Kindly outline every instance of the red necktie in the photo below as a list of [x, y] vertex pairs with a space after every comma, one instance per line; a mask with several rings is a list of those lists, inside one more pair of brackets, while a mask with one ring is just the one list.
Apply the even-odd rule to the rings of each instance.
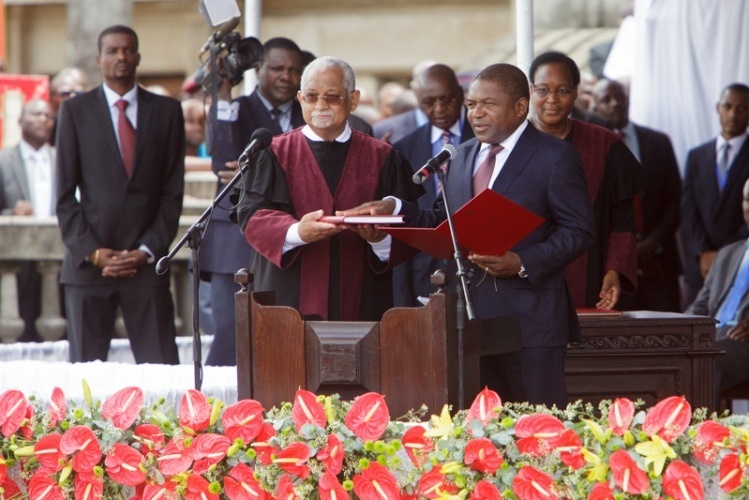
[[482, 162], [473, 178], [473, 190], [474, 196], [478, 194], [485, 189], [489, 187], [489, 182], [493, 174], [495, 163], [495, 156], [504, 148], [498, 144], [491, 144], [486, 158]]
[[122, 99], [116, 102], [116, 106], [119, 110], [118, 131], [121, 152], [127, 175], [129, 178], [132, 174], [134, 152], [135, 150], [136, 134], [135, 130], [126, 115], [125, 110], [129, 103], [126, 100]]

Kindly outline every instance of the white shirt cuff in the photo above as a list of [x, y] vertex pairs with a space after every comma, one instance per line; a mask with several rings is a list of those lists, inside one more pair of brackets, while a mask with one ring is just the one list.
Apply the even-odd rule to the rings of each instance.
[[148, 255], [147, 264], [151, 264], [155, 261], [155, 257], [154, 255], [148, 247], [144, 245], [140, 245], [138, 249], [144, 252]]
[[217, 116], [218, 120], [222, 121], [235, 122], [238, 118], [239, 102], [234, 102], [230, 103], [227, 101], [219, 100], [217, 104]]
[[382, 262], [388, 262], [389, 260], [390, 252], [392, 244], [392, 235], [387, 235], [384, 239], [378, 242], [371, 242], [369, 243], [373, 251], [378, 258]]
[[402, 202], [399, 198], [392, 196], [387, 196], [382, 200], [387, 200], [389, 199], [394, 201], [395, 203], [395, 207], [392, 215], [399, 215], [402, 207]]
[[306, 244], [300, 237], [298, 230], [299, 222], [291, 224], [287, 231], [286, 236], [283, 247], [282, 252], [284, 254], [293, 249]]

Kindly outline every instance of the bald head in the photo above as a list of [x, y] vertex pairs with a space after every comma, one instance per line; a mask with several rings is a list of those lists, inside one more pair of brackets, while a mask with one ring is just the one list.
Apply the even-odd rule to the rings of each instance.
[[23, 140], [36, 149], [40, 148], [50, 140], [54, 122], [53, 113], [49, 102], [37, 99], [29, 101], [23, 106], [19, 121]]
[[616, 81], [606, 79], [602, 79], [594, 85], [592, 92], [593, 103], [592, 110], [607, 119], [614, 129], [621, 129], [625, 127], [629, 121], [628, 116], [629, 104], [627, 95], [623, 85]]

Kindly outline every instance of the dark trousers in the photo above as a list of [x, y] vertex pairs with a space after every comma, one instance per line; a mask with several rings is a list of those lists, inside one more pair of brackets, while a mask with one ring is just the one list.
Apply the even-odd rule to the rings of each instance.
[[110, 344], [115, 332], [115, 320], [118, 307], [122, 310], [123, 319], [136, 363], [179, 364], [179, 358], [175, 340], [174, 309], [171, 293], [168, 287], [161, 286], [145, 287], [117, 286], [85, 286], [65, 285], [65, 297], [71, 362], [81, 362], [107, 359]]
[[482, 388], [486, 386], [498, 393], [504, 402], [528, 402], [534, 404], [555, 405], [559, 408], [565, 408], [568, 402], [564, 374], [566, 346], [545, 348], [522, 348], [521, 351], [482, 357], [480, 363], [480, 381]]
[[214, 327], [214, 340], [205, 364], [215, 366], [236, 366], [236, 349], [234, 294], [239, 290], [239, 286], [234, 282], [234, 274], [211, 273], [211, 305]]

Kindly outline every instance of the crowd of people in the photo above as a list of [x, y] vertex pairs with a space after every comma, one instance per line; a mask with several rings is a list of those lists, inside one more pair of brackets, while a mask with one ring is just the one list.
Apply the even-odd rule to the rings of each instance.
[[[630, 122], [626, 83], [582, 75], [574, 60], [554, 50], [535, 57], [527, 76], [512, 64], [495, 64], [467, 77], [434, 60], [417, 64], [408, 87], [390, 81], [379, 89], [377, 106], [356, 85], [354, 69], [339, 57], [316, 57], [286, 37], [268, 39], [256, 68], [257, 86], [251, 94], [234, 97], [227, 81], [219, 81], [214, 123], [204, 101], [188, 96], [180, 103], [137, 85], [138, 37], [128, 26], [112, 26], [100, 34], [97, 60], [104, 83], [90, 90], [84, 74], [70, 67], [52, 78], [50, 102], [35, 100], [25, 104], [21, 117], [22, 143], [0, 154], [0, 207], [6, 215], [57, 216], [67, 251], [61, 273], [72, 361], [105, 359], [119, 307], [137, 362], [176, 363], [174, 315], [168, 275], [156, 275], [153, 264], [167, 252], [176, 234], [182, 202], [185, 169], [211, 169], [217, 177], [217, 193], [236, 175], [239, 158], [255, 129], [266, 128], [276, 137], [239, 184], [237, 195], [214, 210], [201, 247], [200, 277], [210, 284], [210, 308], [214, 340], [207, 364], [230, 365], [236, 363], [233, 273], [249, 265], [256, 290], [275, 290], [277, 304], [295, 307], [306, 317], [327, 320], [377, 320], [387, 308], [419, 306], [432, 291], [429, 277], [437, 268], [450, 269], [451, 263], [420, 253], [372, 225], [348, 225], [322, 221], [322, 215], [400, 213], [408, 227], [434, 227], [445, 219], [443, 187], [456, 209], [487, 188], [542, 216], [545, 221], [505, 255], [467, 255], [473, 302], [480, 320], [508, 314], [520, 320], [522, 349], [482, 360], [481, 378], [508, 400], [565, 405], [564, 360], [568, 343], [580, 337], [576, 309], [685, 311], [717, 318], [719, 346], [729, 353], [718, 364], [719, 392], [749, 379], [743, 367], [749, 360], [749, 253], [746, 242], [749, 235], [749, 87], [738, 82], [725, 87], [715, 106], [722, 130], [716, 138], [690, 151], [682, 180], [668, 135]], [[21, 340], [38, 340], [32, 326], [39, 305], [38, 276], [32, 267], [19, 273], [20, 313], [28, 327]], [[435, 174], [419, 187], [411, 181], [412, 174], [449, 144], [458, 152], [444, 167], [444, 187]], [[210, 152], [205, 149], [206, 127], [212, 132]]]

